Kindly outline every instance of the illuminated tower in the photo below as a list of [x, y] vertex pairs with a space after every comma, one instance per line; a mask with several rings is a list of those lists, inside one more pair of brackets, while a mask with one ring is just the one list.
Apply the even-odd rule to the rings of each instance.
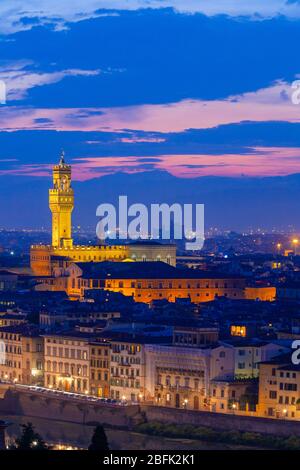
[[49, 206], [52, 213], [52, 243], [53, 247], [58, 247], [71, 248], [73, 244], [71, 222], [71, 216], [74, 205], [74, 194], [71, 185], [71, 166], [66, 164], [64, 158], [64, 153], [62, 152], [60, 159], [59, 164], [54, 166], [53, 171], [53, 189], [49, 189]]

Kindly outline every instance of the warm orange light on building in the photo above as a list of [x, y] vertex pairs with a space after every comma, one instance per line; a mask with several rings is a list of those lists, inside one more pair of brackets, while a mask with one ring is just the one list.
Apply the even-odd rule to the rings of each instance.
[[131, 261], [161, 261], [173, 266], [176, 266], [176, 245], [172, 244], [162, 244], [155, 242], [148, 241], [131, 243], [124, 245], [110, 245], [102, 244], [94, 246], [86, 245], [74, 245], [72, 235], [72, 222], [71, 217], [74, 205], [74, 193], [71, 185], [72, 181], [71, 176], [71, 165], [66, 165], [63, 154], [59, 163], [53, 167], [53, 186], [49, 191], [49, 206], [52, 213], [52, 245], [32, 245], [30, 252], [30, 263], [33, 273], [38, 276], [49, 276], [58, 271], [64, 269], [72, 262], [93, 262], [97, 263], [107, 261], [122, 261], [126, 262]]
[[234, 325], [232, 325], [231, 328], [231, 336], [246, 337], [247, 330], [246, 326]]

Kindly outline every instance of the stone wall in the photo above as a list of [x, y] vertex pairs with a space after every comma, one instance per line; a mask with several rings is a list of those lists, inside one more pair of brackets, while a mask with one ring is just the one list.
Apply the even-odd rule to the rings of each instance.
[[207, 412], [182, 410], [171, 408], [151, 406], [142, 406], [141, 411], [149, 422], [154, 421], [171, 424], [188, 424], [198, 426], [206, 426], [217, 430], [230, 431], [234, 430], [238, 431], [253, 432], [283, 436], [295, 435], [300, 436], [300, 427], [298, 421], [272, 419], [238, 415]]
[[132, 428], [134, 425], [144, 421], [140, 411], [139, 406], [115, 406], [98, 403], [89, 403], [84, 400], [79, 400], [55, 396], [44, 395], [38, 392], [33, 392], [25, 389], [21, 391], [12, 387], [7, 389], [3, 399], [0, 399], [0, 413], [2, 413], [22, 416], [23, 415], [48, 419], [49, 420], [57, 420], [82, 424], [91, 424], [101, 423], [108, 426], [113, 426], [121, 428]]
[[171, 424], [191, 424], [197, 426], [206, 426], [218, 430], [230, 431], [235, 430], [283, 436], [295, 435], [300, 436], [300, 427], [298, 421], [283, 420], [207, 412], [183, 410], [148, 405], [110, 406], [106, 404], [85, 402], [85, 401], [56, 396], [50, 397], [40, 392], [33, 392], [27, 389], [21, 390], [12, 386], [3, 388], [0, 383], [0, 414], [31, 417], [42, 418], [48, 420], [57, 420], [63, 422], [94, 426], [97, 422], [109, 427], [132, 429], [137, 425], [146, 421], [150, 422], [154, 421]]

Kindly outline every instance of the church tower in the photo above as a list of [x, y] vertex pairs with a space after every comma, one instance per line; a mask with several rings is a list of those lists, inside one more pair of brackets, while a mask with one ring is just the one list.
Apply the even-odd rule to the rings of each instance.
[[74, 205], [74, 193], [71, 184], [71, 166], [66, 164], [64, 158], [64, 153], [62, 152], [60, 159], [59, 164], [54, 166], [53, 171], [53, 188], [49, 190], [49, 206], [52, 213], [52, 246], [55, 247], [72, 248], [73, 244], [72, 236], [71, 217]]

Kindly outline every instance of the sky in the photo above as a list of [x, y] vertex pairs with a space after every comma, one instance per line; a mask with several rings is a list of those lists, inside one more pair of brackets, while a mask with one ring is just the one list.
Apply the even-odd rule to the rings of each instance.
[[[267, 229], [294, 225], [300, 229], [296, 216], [300, 191], [300, 104], [296, 104], [293, 83], [300, 78], [300, 0], [84, 0], [2, 0], [0, 4], [0, 78], [6, 87], [6, 104], [0, 104], [0, 227], [37, 227], [48, 224], [47, 194], [52, 166], [64, 148], [67, 161], [72, 163], [74, 185], [80, 192], [76, 221], [93, 224], [97, 205], [127, 190], [130, 196], [151, 202], [151, 195], [176, 203], [178, 199], [207, 204], [209, 223], [226, 228], [243, 229], [265, 224]], [[238, 212], [232, 211], [232, 201], [236, 194], [237, 184], [243, 204]], [[215, 196], [217, 191], [226, 193], [223, 207]], [[162, 184], [167, 174], [168, 194]], [[272, 211], [274, 216], [267, 218], [263, 215]], [[190, 194], [191, 185], [196, 189]]]

